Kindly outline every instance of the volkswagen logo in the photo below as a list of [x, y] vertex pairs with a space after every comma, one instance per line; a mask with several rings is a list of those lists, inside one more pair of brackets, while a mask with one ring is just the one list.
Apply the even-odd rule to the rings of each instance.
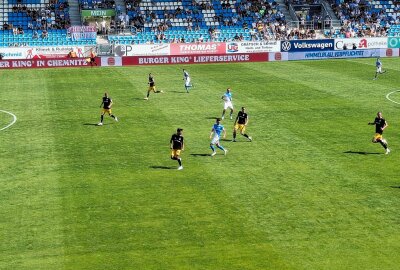
[[283, 51], [289, 51], [291, 48], [291, 43], [289, 41], [286, 41], [282, 42], [281, 46]]

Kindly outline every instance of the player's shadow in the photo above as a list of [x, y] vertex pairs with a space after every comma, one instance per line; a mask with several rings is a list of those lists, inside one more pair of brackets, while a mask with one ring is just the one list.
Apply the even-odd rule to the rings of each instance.
[[150, 166], [150, 168], [155, 169], [163, 169], [167, 170], [176, 169], [176, 167], [172, 166]]
[[219, 117], [205, 117], [205, 119], [213, 119], [214, 120], [218, 118]]
[[210, 156], [210, 154], [198, 153], [193, 153], [189, 155], [196, 157], [200, 156], [201, 157]]
[[348, 154], [353, 154], [368, 155], [380, 155], [384, 153], [373, 152], [359, 151], [353, 151], [349, 150], [349, 151], [342, 152]]
[[[98, 126], [98, 123], [85, 123], [82, 125], [89, 126]], [[113, 123], [103, 123], [103, 125], [108, 125]]]
[[400, 186], [389, 186], [392, 188], [399, 188], [400, 190]]

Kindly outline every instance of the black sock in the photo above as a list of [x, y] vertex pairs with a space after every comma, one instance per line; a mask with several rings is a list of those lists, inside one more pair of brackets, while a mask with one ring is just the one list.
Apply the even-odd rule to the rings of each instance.
[[103, 121], [104, 116], [102, 115], [101, 115], [101, 124]]
[[249, 138], [249, 136], [247, 134], [243, 134], [244, 137]]
[[147, 97], [148, 99], [149, 95], [150, 92], [147, 93]]
[[179, 166], [182, 166], [181, 158], [176, 159], [178, 160]]
[[236, 133], [233, 133], [233, 138], [235, 141], [236, 137]]
[[115, 116], [113, 115], [109, 115], [114, 119], [115, 119]]

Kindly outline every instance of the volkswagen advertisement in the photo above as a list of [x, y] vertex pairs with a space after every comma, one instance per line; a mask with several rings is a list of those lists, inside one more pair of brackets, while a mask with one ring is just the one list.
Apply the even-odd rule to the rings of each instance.
[[314, 51], [318, 51], [333, 50], [334, 48], [334, 39], [326, 39], [324, 40], [299, 40], [281, 41], [281, 51], [284, 52], [297, 52]]

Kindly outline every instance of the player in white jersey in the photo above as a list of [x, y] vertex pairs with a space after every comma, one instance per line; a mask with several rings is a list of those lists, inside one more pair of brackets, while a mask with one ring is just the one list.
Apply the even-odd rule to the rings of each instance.
[[232, 117], [234, 110], [232, 100], [232, 96], [231, 89], [229, 88], [227, 88], [226, 92], [224, 94], [221, 98], [224, 102], [224, 110], [223, 108], [221, 119], [225, 119], [224, 118], [225, 113], [228, 108], [231, 110], [230, 113], [230, 119], [233, 119], [233, 115]]
[[188, 93], [189, 93], [189, 89], [194, 86], [191, 83], [191, 79], [189, 74], [184, 68], [183, 70], [183, 79], [185, 82], [185, 88], [187, 92]]
[[223, 126], [223, 125], [220, 124], [221, 119], [219, 118], [217, 118], [215, 123], [212, 128], [210, 135], [211, 142], [210, 143], [210, 147], [212, 150], [213, 151], [211, 155], [212, 156], [216, 155], [216, 150], [214, 146], [215, 145], [224, 152], [225, 156], [226, 155], [228, 150], [227, 150], [222, 146], [221, 146], [219, 141], [222, 133], [224, 139], [226, 136], [226, 131]]
[[379, 56], [378, 58], [377, 56], [376, 63], [376, 71], [374, 79], [375, 81], [377, 78], [378, 74], [382, 74], [386, 72], [387, 71], [383, 71], [382, 68], [382, 63]]

